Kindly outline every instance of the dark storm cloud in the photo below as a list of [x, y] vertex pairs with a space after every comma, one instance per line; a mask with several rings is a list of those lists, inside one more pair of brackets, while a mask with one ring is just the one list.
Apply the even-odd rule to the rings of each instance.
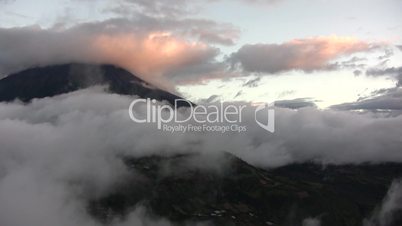
[[286, 100], [279, 100], [274, 102], [275, 106], [281, 108], [297, 109], [307, 107], [316, 107], [316, 105], [313, 100], [312, 100], [309, 98], [296, 98], [298, 99]]
[[229, 57], [229, 61], [234, 67], [239, 66], [244, 70], [248, 72], [275, 73], [291, 70], [300, 70], [308, 72], [316, 70], [322, 70], [337, 69], [339, 65], [330, 63], [340, 57], [349, 55], [360, 52], [366, 52], [379, 47], [379, 45], [365, 42], [353, 38], [349, 38], [332, 36], [327, 37], [320, 37], [304, 39], [297, 39], [280, 44], [263, 44], [245, 45]]

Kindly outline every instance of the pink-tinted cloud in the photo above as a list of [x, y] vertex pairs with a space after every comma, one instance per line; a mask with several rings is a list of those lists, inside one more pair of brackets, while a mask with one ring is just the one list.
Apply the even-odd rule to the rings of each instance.
[[164, 76], [172, 76], [180, 72], [193, 71], [205, 65], [213, 64], [215, 56], [219, 54], [219, 50], [201, 42], [189, 41], [165, 32], [148, 32], [136, 33], [131, 31], [123, 32], [107, 32], [106, 29], [94, 30], [76, 28], [58, 31], [29, 27], [31, 28], [0, 29], [0, 75], [35, 66], [73, 62], [102, 63], [114, 64], [125, 68], [146, 80], [159, 84], [167, 83]]
[[93, 42], [91, 43], [94, 53], [99, 54], [99, 60], [116, 64], [130, 70], [137, 74], [145, 76], [150, 80], [159, 79], [164, 75], [167, 75], [177, 70], [191, 67], [215, 57], [217, 50], [209, 47], [205, 44], [197, 42], [189, 42], [179, 38], [175, 37], [168, 33], [151, 33], [143, 37], [137, 37], [132, 34], [124, 34], [116, 36], [106, 35], [102, 35], [95, 37]]
[[251, 72], [274, 73], [291, 70], [298, 70], [309, 71], [331, 69], [331, 61], [338, 59], [340, 57], [350, 55], [355, 53], [368, 51], [379, 46], [381, 44], [370, 43], [351, 37], [328, 36], [326, 37], [316, 37], [304, 39], [296, 39], [280, 44], [263, 44], [245, 45], [230, 56], [229, 61], [234, 65], [239, 65], [246, 71]]

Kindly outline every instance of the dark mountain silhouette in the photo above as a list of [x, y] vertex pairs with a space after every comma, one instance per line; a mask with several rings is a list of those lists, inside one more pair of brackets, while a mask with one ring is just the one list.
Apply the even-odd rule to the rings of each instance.
[[[361, 226], [365, 218], [370, 218], [376, 208], [382, 201], [394, 179], [402, 176], [402, 164], [358, 165], [329, 166], [325, 167], [311, 163], [289, 165], [275, 169], [268, 170], [255, 167], [230, 154], [224, 153], [222, 161], [229, 163], [223, 172], [198, 168], [191, 166], [191, 159], [199, 157], [198, 155], [179, 155], [167, 157], [153, 156], [138, 158], [127, 158], [123, 160], [136, 176], [104, 197], [94, 200], [89, 200], [89, 212], [102, 221], [107, 222], [111, 216], [124, 216], [138, 204], [144, 205], [153, 215], [166, 217], [178, 225], [186, 225], [182, 222], [193, 222], [208, 221], [216, 225], [246, 225], [250, 226], [265, 225], [301, 226], [304, 219], [312, 217], [320, 219], [322, 226]], [[393, 226], [402, 225], [402, 213], [398, 212], [387, 226]], [[142, 176], [139, 183], [138, 173]]]
[[[110, 92], [125, 95], [136, 95], [142, 98], [149, 98], [161, 101], [163, 100], [173, 104], [176, 99], [183, 99], [175, 95], [157, 88], [142, 80], [124, 69], [110, 65], [74, 64], [63, 64], [50, 66], [33, 68], [12, 74], [0, 80], [0, 101], [11, 101], [18, 99], [24, 102], [28, 102], [35, 98], [49, 97], [82, 89], [97, 85], [104, 85], [108, 86]], [[183, 106], [187, 105], [182, 102], [178, 102]]]

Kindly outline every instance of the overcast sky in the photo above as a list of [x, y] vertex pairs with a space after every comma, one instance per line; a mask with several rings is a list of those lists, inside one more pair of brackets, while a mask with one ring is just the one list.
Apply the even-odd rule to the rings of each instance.
[[234, 0], [178, 0], [174, 1], [150, 0], [23, 0], [0, 0], [0, 75], [4, 75], [31, 66], [78, 61], [113, 63], [124, 67], [139, 76], [166, 89], [175, 90], [195, 102], [216, 95], [222, 100], [269, 101], [307, 99], [323, 108], [372, 96], [377, 91], [395, 87], [400, 78], [393, 73], [384, 73], [380, 76], [367, 75], [367, 71], [402, 67], [402, 18], [401, 14], [402, 2], [397, 0]]

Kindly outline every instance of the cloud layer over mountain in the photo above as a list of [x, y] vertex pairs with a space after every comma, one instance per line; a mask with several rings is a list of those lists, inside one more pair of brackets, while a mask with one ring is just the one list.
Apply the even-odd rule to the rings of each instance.
[[[0, 142], [2, 146], [0, 153], [0, 224], [13, 226], [29, 224], [34, 226], [45, 225], [71, 225], [71, 220], [80, 225], [95, 225], [95, 221], [84, 212], [85, 198], [98, 197], [122, 182], [128, 174], [118, 155], [141, 156], [159, 153], [187, 153], [193, 151], [212, 154], [224, 151], [231, 152], [254, 164], [265, 167], [272, 167], [295, 162], [314, 161], [334, 164], [391, 161], [402, 162], [401, 144], [402, 124], [402, 116], [380, 118], [370, 114], [358, 114], [349, 112], [321, 111], [314, 108], [303, 108], [296, 111], [288, 109], [276, 109], [276, 132], [271, 134], [256, 125], [253, 113], [246, 111], [244, 123], [248, 131], [244, 133], [169, 133], [156, 130], [156, 124], [137, 124], [129, 120], [127, 109], [132, 98], [103, 92], [99, 87], [45, 99], [35, 100], [31, 104], [13, 103], [0, 103]], [[134, 211], [130, 219], [134, 222], [152, 221], [140, 209]], [[211, 159], [209, 166], [220, 166], [219, 160]], [[137, 114], [146, 110], [137, 108]], [[125, 224], [116, 219], [120, 226]]]

